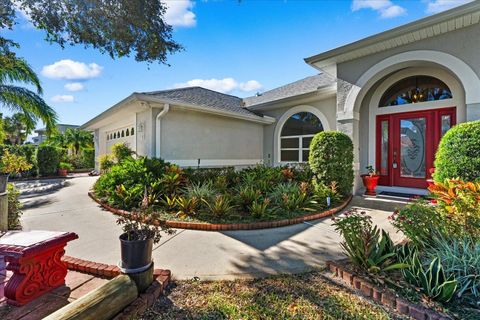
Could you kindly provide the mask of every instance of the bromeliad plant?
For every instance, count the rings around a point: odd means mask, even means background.
[[[354,209],[345,213],[339,217],[333,218],[334,222],[333,224],[338,232],[343,236],[344,240],[341,244],[344,251],[354,265],[366,272],[376,274],[393,270],[407,268],[406,263],[397,262],[395,248],[393,242],[386,231],[378,229],[377,226],[373,226],[371,218],[365,212]]]

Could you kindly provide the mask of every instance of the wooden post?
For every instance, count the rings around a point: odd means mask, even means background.
[[[105,284],[44,318],[42,320],[105,320],[110,319],[120,312],[137,298],[138,292],[135,282],[128,275],[120,275]]]
[[[5,193],[0,193],[0,231],[7,231],[8,229],[8,196],[7,192],[3,192]]]

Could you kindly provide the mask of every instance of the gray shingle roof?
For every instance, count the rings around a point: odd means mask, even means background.
[[[258,115],[248,110],[242,106],[243,103],[241,98],[234,96],[214,91],[200,87],[188,87],[184,88],[141,93],[143,94],[150,95],[162,99],[162,98],[180,103],[184,103],[226,111],[234,112],[245,115]]]
[[[256,105],[287,98],[316,91],[320,88],[334,84],[337,80],[335,78],[325,73],[321,73],[316,75],[308,77],[280,87],[267,91],[257,96],[248,97],[243,99],[246,107],[250,107]]]

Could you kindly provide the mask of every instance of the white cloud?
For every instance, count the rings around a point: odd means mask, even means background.
[[[474,0],[429,0],[427,6],[427,13],[431,13],[432,14],[444,11],[463,4],[473,1]]]
[[[196,25],[196,16],[192,10],[194,5],[193,1],[187,0],[167,0],[165,1],[167,8],[165,15],[165,19],[168,24],[177,27],[192,27]]]
[[[391,18],[403,15],[406,13],[406,9],[398,5],[393,4],[391,0],[353,0],[352,5],[352,11],[357,11],[363,9],[371,9],[378,12],[381,18]]]
[[[71,95],[56,95],[51,98],[52,103],[53,102],[60,103],[67,103],[74,102],[74,97]]]
[[[254,80],[250,80],[244,83],[240,83],[239,88],[243,91],[247,91],[245,92],[251,91],[258,90],[262,88],[263,87],[258,81]]]
[[[71,82],[73,83],[69,83],[65,84],[64,88],[69,91],[74,91],[72,92],[79,91],[80,91],[84,89],[84,85],[82,83],[78,82]]]
[[[78,80],[83,80],[98,77],[101,73],[103,67],[95,63],[86,64],[86,63],[75,61],[69,59],[65,59],[56,62],[50,65],[44,66],[41,73],[46,77],[55,79]]]
[[[195,79],[182,83],[178,83],[173,86],[176,88],[189,87],[194,86],[198,86],[223,93],[227,93],[237,89],[246,92],[260,89],[262,86],[258,81],[254,80],[250,80],[246,82],[238,82],[233,78],[230,77],[222,79],[214,79],[216,78],[208,79]]]

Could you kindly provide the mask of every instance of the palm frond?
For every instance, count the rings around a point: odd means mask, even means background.
[[[45,102],[40,96],[25,88],[11,85],[4,85],[0,84],[0,104],[16,112],[21,112],[28,116],[31,119],[40,119],[45,123],[47,130],[47,135],[54,130],[57,119],[57,113],[49,106]]]
[[[35,86],[38,94],[42,94],[42,88],[39,79],[36,74],[24,59],[18,58],[11,54],[4,55],[0,55],[0,84],[7,84],[7,82],[20,82],[28,84]]]

